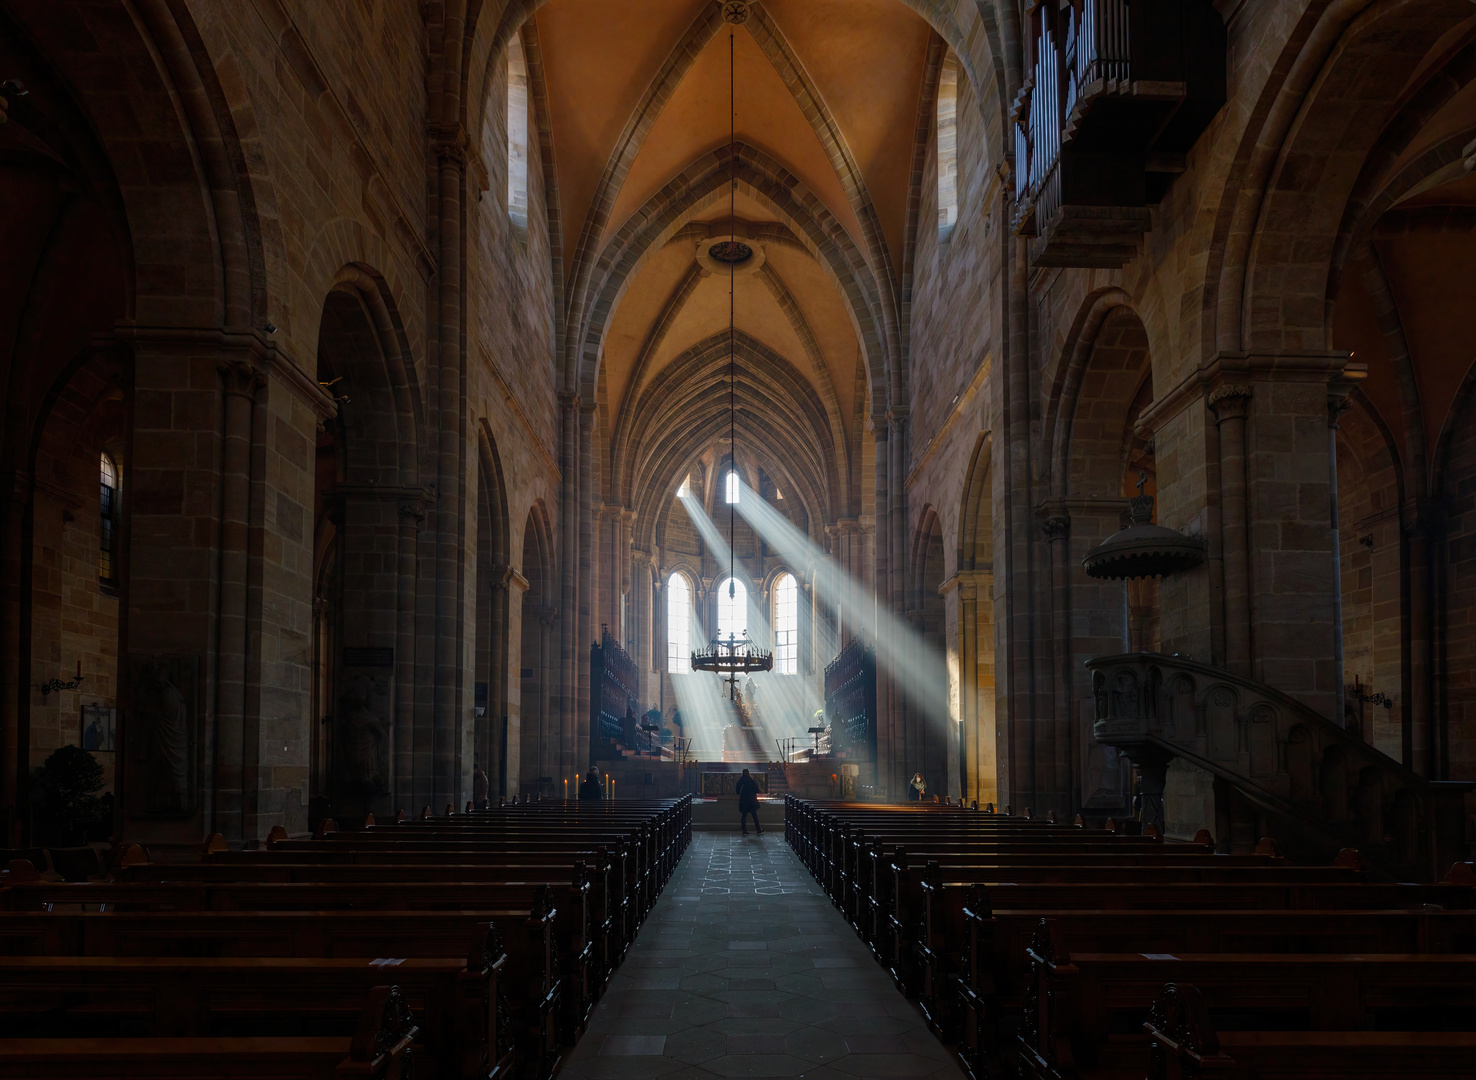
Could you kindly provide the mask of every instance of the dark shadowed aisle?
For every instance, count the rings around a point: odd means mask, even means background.
[[[699,833],[599,1006],[590,1027],[564,1065],[564,1075],[599,1080],[650,1077],[804,1077],[808,1080],[853,1080],[858,1077],[962,1077],[952,1059],[807,874],[776,829],[760,838],[721,833]]]

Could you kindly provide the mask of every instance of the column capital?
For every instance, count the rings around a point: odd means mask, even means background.
[[[1215,413],[1217,424],[1229,419],[1243,419],[1246,414],[1249,400],[1252,396],[1252,386],[1248,383],[1223,383],[1210,391],[1206,399],[1207,405]]]
[[[1064,499],[1047,499],[1036,505],[1035,512],[1045,535],[1051,542],[1069,536],[1071,521],[1070,512]]]
[[[222,374],[223,390],[227,397],[235,396],[245,398],[254,402],[260,389],[267,384],[266,374],[258,365],[245,359],[234,358],[217,360],[217,370]]]

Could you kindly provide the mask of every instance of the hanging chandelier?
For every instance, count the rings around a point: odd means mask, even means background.
[[[728,265],[730,285],[729,352],[729,374],[731,470],[736,471],[736,367],[735,292],[737,266],[752,256],[752,250],[736,239],[736,138],[734,60],[734,35],[730,30],[730,240],[711,249],[711,255]],[[706,649],[694,651],[691,656],[692,670],[711,672],[725,677],[730,699],[737,700],[737,675],[771,671],[773,666],[773,652],[759,649],[748,639],[746,629],[741,637],[730,632],[726,639],[715,635]],[[729,602],[735,601],[736,498],[729,498],[730,523],[729,528],[730,566],[728,580]],[[747,18],[747,5],[735,0],[731,0],[725,7],[724,16],[730,24],[737,25]]]

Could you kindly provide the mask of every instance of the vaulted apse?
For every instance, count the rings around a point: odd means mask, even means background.
[[[797,739],[796,748],[805,747],[815,711],[823,709],[823,677],[759,673],[741,681],[763,733],[765,754],[777,760],[780,755],[779,740]],[[722,728],[736,721],[732,706],[719,695],[722,684],[711,674],[673,675],[673,684],[689,731],[693,740],[693,751],[700,759],[699,745],[713,746],[720,755]],[[689,493],[678,498],[720,567],[729,565],[729,546],[717,524],[707,514],[700,501]],[[748,612],[749,639],[762,648],[772,648],[773,636],[767,610],[753,599],[757,591],[751,589]],[[823,634],[816,644],[820,668],[835,652],[834,632],[822,621]],[[759,498],[757,493],[748,488],[741,498],[751,502]],[[797,572],[807,565],[806,561],[791,561],[791,569]],[[726,569],[718,577],[726,577]]]
[[[814,588],[823,605],[853,622],[870,628],[878,663],[915,709],[919,709],[926,723],[943,725],[951,719],[948,673],[944,657],[903,621],[885,609],[872,592],[849,576],[790,522],[745,486],[737,510],[768,543],[794,565],[812,567]]]

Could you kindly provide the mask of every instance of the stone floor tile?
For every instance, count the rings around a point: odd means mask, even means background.
[[[724,1078],[802,1077],[806,1080],[854,1080],[865,1076],[960,1080],[951,1053],[940,1045],[778,835],[744,840],[736,834],[698,833],[592,1018],[588,1033],[566,1058],[565,1073],[571,1080],[713,1080]]]

